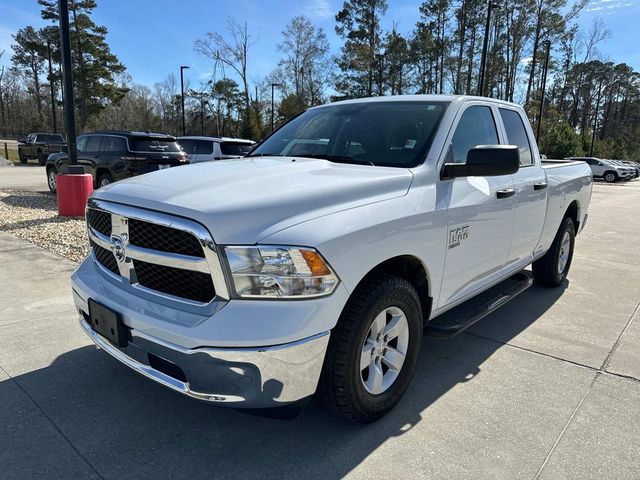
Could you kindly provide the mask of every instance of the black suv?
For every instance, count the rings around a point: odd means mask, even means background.
[[[85,172],[93,174],[95,187],[99,188],[118,180],[166,168],[182,165],[189,163],[187,155],[183,152],[174,137],[166,134],[122,131],[96,131],[79,136],[77,140],[78,164],[84,166]],[[56,173],[66,173],[68,169],[68,154],[63,152],[49,156],[46,163],[47,180],[49,188],[52,192],[56,192]]]

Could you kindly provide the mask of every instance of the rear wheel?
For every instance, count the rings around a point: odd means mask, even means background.
[[[551,247],[543,257],[533,262],[532,268],[534,279],[538,284],[551,287],[556,287],[561,285],[566,278],[572,261],[576,234],[574,222],[571,218],[565,217]]]
[[[603,177],[606,182],[611,183],[617,181],[618,177],[616,173],[614,172],[606,172]]]
[[[52,193],[56,193],[56,182],[57,176],[56,178],[57,173],[56,168],[52,166],[47,169],[47,181],[49,189]]]
[[[326,405],[340,415],[356,423],[370,423],[379,419],[396,406],[407,388],[414,372],[422,335],[422,318],[421,305],[414,287],[404,279],[389,275],[380,275],[364,281],[353,294],[341,316],[338,324],[332,332],[320,382],[319,391]]]
[[[100,188],[104,187],[110,184],[114,181],[112,177],[109,173],[104,173],[98,176],[97,187]]]

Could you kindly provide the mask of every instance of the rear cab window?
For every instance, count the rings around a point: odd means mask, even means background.
[[[500,115],[502,119],[507,135],[507,140],[510,144],[515,145],[519,148],[520,164],[522,166],[528,166],[534,164],[528,136],[522,119],[520,115],[517,111],[509,109],[499,108]]]

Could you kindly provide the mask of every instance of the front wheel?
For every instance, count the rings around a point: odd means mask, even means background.
[[[561,285],[564,281],[568,273],[572,260],[576,234],[574,222],[571,218],[565,217],[557,234],[550,248],[545,255],[533,263],[532,267],[534,279],[538,284],[551,287],[556,287]]]
[[[54,166],[47,169],[47,179],[48,187],[51,192],[55,194],[56,193],[57,185],[56,181],[57,177],[56,178],[57,172]]]
[[[370,423],[379,419],[396,406],[407,388],[414,372],[422,335],[422,314],[420,301],[414,288],[407,280],[391,275],[379,275],[364,281],[354,292],[331,335],[319,387],[319,392],[327,406],[340,415],[356,423]]]
[[[604,180],[609,183],[613,183],[617,181],[618,178],[616,173],[612,172],[606,172],[604,176]]]

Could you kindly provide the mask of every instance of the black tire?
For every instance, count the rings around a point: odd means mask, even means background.
[[[415,289],[407,280],[393,275],[374,275],[362,282],[354,292],[341,315],[337,325],[332,331],[318,390],[322,402],[337,414],[354,422],[363,424],[374,422],[393,409],[400,400],[409,384],[414,372],[423,331],[421,304]],[[366,390],[364,376],[365,369],[361,370],[360,365],[363,348],[371,333],[370,329],[375,317],[389,309],[400,310],[406,319],[408,336],[404,361],[389,386],[379,394],[375,395]],[[400,348],[397,342],[394,348]]]
[[[562,222],[559,230],[548,252],[542,257],[534,262],[532,266],[534,280],[540,285],[551,287],[559,287],[565,280],[571,265],[575,242],[575,238],[576,232],[573,220],[569,217],[565,217]],[[564,241],[567,234],[569,242],[567,256],[562,269],[561,267],[561,254],[566,251],[567,245],[563,245]]]
[[[38,150],[37,155],[38,164],[43,167],[46,163],[47,158],[46,157],[41,150]]]
[[[55,194],[57,190],[56,183],[56,179],[55,175],[57,174],[56,168],[52,166],[51,166],[46,169],[47,175],[47,183],[50,191]]]
[[[18,150],[18,154],[19,160],[21,164],[26,164],[28,160],[27,157],[26,158],[21,150]]]
[[[618,181],[618,175],[614,172],[608,171],[603,174],[603,178],[606,182],[611,183]]]
[[[108,173],[103,173],[98,176],[96,188],[101,188],[105,186],[114,182],[113,177]]]

